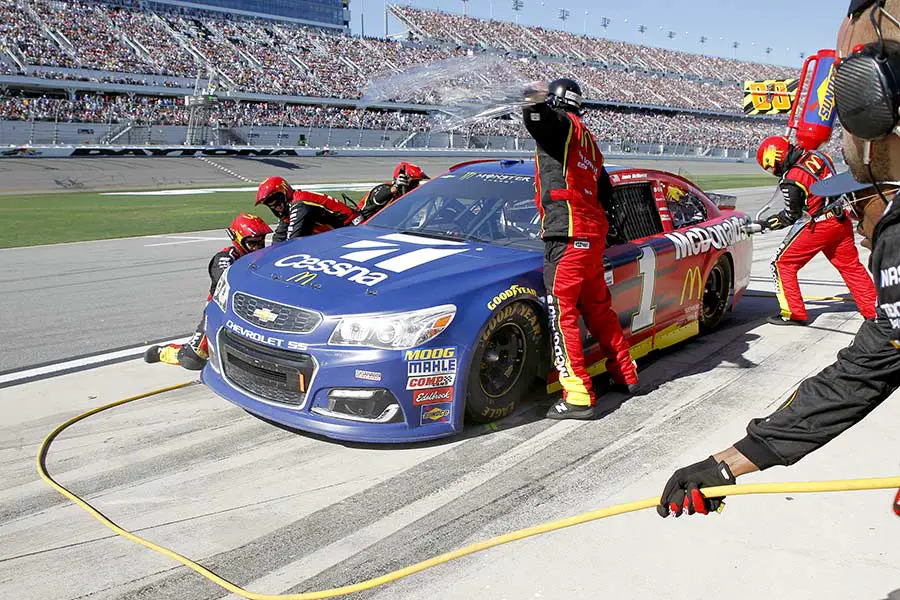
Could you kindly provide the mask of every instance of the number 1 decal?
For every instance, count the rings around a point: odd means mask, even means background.
[[[632,334],[653,325],[655,318],[655,312],[656,308],[653,302],[655,290],[655,279],[657,259],[655,252],[652,247],[641,247],[642,254],[638,261],[639,273],[641,280],[641,298],[638,312],[633,315],[631,329]]]

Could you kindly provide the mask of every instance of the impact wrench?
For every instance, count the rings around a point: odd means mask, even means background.
[[[248,591],[227,580],[191,559],[163,546],[158,545],[119,526],[86,501],[57,482],[47,471],[46,458],[52,442],[68,427],[91,416],[128,403],[186,387],[198,383],[192,381],[133,396],[98,407],[69,419],[54,429],[43,441],[36,457],[37,469],[42,479],[61,494],[87,512],[116,534],[179,562],[229,592],[250,600],[313,600],[331,598],[375,588],[450,561],[508,543],[596,520],[655,507],[660,503],[660,497],[648,498],[584,513],[519,530],[476,543],[359,583],[321,591],[292,594],[265,594]],[[719,486],[700,489],[705,497],[718,497],[757,494],[778,494],[846,491],[900,488],[900,476],[883,478],[812,482],[777,483]],[[893,507],[900,517],[900,491]]]

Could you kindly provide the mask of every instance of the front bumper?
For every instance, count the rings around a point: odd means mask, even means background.
[[[407,390],[409,378],[407,352],[364,349],[348,349],[318,345],[304,346],[295,340],[291,351],[272,348],[249,336],[245,327],[240,337],[224,326],[228,321],[219,309],[211,305],[207,312],[207,331],[211,352],[210,360],[201,375],[202,382],[220,396],[253,414],[286,427],[345,441],[375,443],[398,443],[436,439],[462,431],[465,381],[462,368],[458,368],[451,385],[443,388],[450,402],[416,404],[413,400],[414,391]],[[329,405],[329,393],[335,390],[387,390],[397,401],[386,423],[345,414],[335,417],[333,398]],[[455,363],[463,364],[461,355]]]

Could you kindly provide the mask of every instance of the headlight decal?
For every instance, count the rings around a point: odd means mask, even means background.
[[[456,305],[444,305],[430,308],[399,313],[373,314],[341,317],[329,340],[329,345],[360,346],[391,350],[403,350],[419,346],[435,338],[451,324],[456,314]]]

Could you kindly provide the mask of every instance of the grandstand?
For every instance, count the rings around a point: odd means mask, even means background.
[[[545,29],[391,4],[388,11],[407,29],[403,41],[356,37],[339,28],[309,25],[277,15],[230,14],[174,1],[0,0],[0,84],[6,90],[0,98],[0,144],[36,143],[51,122],[42,143],[88,143],[135,140],[134,130],[145,143],[172,143],[182,132],[165,128],[186,126],[191,117],[183,99],[211,83],[221,101],[209,108],[210,131],[233,143],[252,143],[264,128],[278,128],[277,142],[296,143],[297,135],[284,135],[284,128],[308,128],[306,143],[314,143],[313,130],[359,130],[355,143],[362,144],[364,131],[380,132],[376,144],[414,144],[428,128],[428,116],[443,101],[439,94],[410,89],[364,110],[355,107],[370,82],[418,64],[482,53],[498,56],[525,81],[567,76],[580,80],[587,95],[598,107],[586,116],[601,140],[622,147],[674,145],[693,148],[696,154],[709,154],[715,150],[747,152],[764,136],[784,131],[784,120],[745,118],[741,112],[742,80],[796,76],[791,68],[695,55]],[[518,148],[526,134],[516,120],[500,119],[471,125],[463,133],[468,143],[497,144]],[[439,145],[454,145],[448,138],[435,136]],[[103,128],[73,127],[86,122]]]

